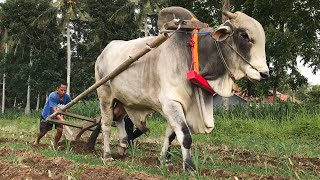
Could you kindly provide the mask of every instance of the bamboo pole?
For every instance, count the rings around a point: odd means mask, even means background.
[[[125,70],[133,63],[146,54],[154,48],[158,47],[160,45],[164,42],[170,37],[167,33],[164,33],[159,35],[156,39],[149,44],[146,44],[146,47],[133,56],[129,56],[129,58],[114,70],[109,74],[98,81],[83,92],[80,94],[70,102],[60,109],[61,111],[65,111],[66,110],[74,105],[85,96],[95,90],[103,84],[112,79]],[[46,119],[51,119],[60,113],[57,111],[51,115]]]

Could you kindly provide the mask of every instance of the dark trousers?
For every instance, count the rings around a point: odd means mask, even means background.
[[[125,116],[124,120],[125,124],[125,129],[128,136],[128,140],[129,144],[130,142],[132,143],[135,139],[143,134],[143,132],[137,128],[134,131],[134,125],[130,118],[128,117],[130,116]]]

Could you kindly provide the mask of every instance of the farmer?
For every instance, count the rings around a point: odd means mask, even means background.
[[[137,128],[134,131],[134,125],[130,118],[129,117],[126,113],[121,103],[119,102],[117,102],[113,109],[114,117],[113,121],[117,121],[125,114],[126,114],[124,118],[125,128],[128,138],[128,143],[129,145],[133,145],[133,141],[137,138],[143,134],[143,132]]]
[[[53,124],[49,122],[45,121],[45,119],[58,110],[58,108],[62,106],[63,105],[65,105],[71,101],[71,97],[67,94],[66,95],[67,88],[67,84],[65,81],[61,81],[57,84],[56,89],[56,91],[52,92],[49,96],[47,101],[42,111],[40,122],[40,132],[38,133],[36,141],[35,140],[34,145],[38,145],[40,140],[48,131],[52,130]],[[55,124],[55,129],[57,130],[54,141],[54,146],[58,146],[57,145],[62,135],[63,130],[63,126],[60,124]],[[57,115],[56,118],[57,120],[64,121],[64,119],[63,115]]]
[[[129,145],[133,145],[134,140],[143,134],[143,133],[140,129],[136,128],[135,129],[134,131],[134,125],[132,121],[131,120],[127,114],[124,118],[125,125],[125,129],[128,137],[128,143]]]

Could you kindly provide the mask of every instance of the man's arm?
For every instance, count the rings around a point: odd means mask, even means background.
[[[63,115],[59,114],[55,117],[59,120],[64,121],[64,119]],[[56,107],[52,107],[53,111],[54,112],[58,111],[58,108]]]

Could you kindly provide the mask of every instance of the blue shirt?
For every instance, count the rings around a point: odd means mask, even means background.
[[[53,107],[59,107],[59,105],[65,105],[71,101],[71,99],[70,95],[66,94],[64,96],[62,100],[60,100],[59,96],[55,90],[54,92],[50,93],[50,94],[46,103],[43,109],[42,114],[42,118],[46,119],[49,116],[53,113]]]

